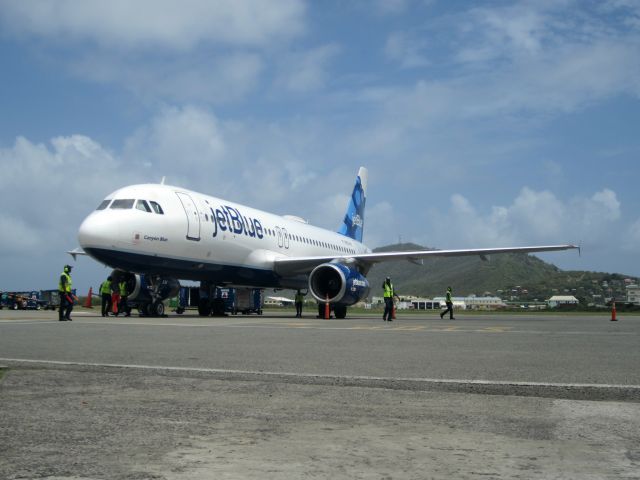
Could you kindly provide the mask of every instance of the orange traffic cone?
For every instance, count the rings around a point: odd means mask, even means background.
[[[112,313],[117,315],[119,313],[118,310],[118,306],[120,299],[120,295],[114,292],[112,294]]]
[[[617,321],[616,315],[616,311],[615,302],[612,302],[611,319],[611,321]]]
[[[92,287],[90,287],[86,300],[84,306],[86,308],[92,308]]]
[[[325,310],[324,315],[324,317],[327,321],[330,317],[330,311],[329,298],[327,293],[326,297]]]
[[[392,309],[392,319],[395,320],[396,318],[396,306],[394,301]]]

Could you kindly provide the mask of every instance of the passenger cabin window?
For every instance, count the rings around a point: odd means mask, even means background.
[[[133,208],[133,207],[135,200],[133,199],[115,199],[109,208],[114,209],[129,209]]]
[[[146,212],[151,213],[152,211],[147,202],[148,201],[142,200],[138,200],[136,204],[136,208],[139,210]]]
[[[152,201],[150,201],[151,206],[156,214],[164,214],[162,207],[156,202]]]
[[[103,200],[97,208],[96,210],[105,210],[111,201],[111,199],[105,199],[107,200]]]

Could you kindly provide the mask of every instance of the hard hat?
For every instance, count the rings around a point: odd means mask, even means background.
[[[65,271],[68,270],[70,271],[73,267],[69,265],[65,265],[64,267]]]

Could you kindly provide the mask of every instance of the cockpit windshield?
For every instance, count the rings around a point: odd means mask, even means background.
[[[155,213],[160,214],[164,214],[162,207],[156,202],[152,201],[148,202],[150,203]]]
[[[134,207],[138,210],[149,213],[164,214],[162,207],[157,202],[140,199],[136,200],[137,199],[105,199],[97,208],[97,210],[103,210],[108,207],[111,209],[133,209]]]
[[[111,199],[104,199],[97,208],[96,210],[105,210],[111,201]]]
[[[147,202],[148,201],[142,200],[138,200],[136,204],[136,208],[139,210],[146,212],[151,213],[152,211]]]
[[[133,208],[134,203],[136,199],[118,199],[114,200],[110,207],[112,209],[129,209]]]

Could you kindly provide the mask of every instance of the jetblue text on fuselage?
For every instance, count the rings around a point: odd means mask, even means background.
[[[242,215],[238,209],[227,205],[223,205],[215,210],[211,207],[210,209],[214,223],[214,228],[213,237],[218,236],[218,230],[225,231],[236,234],[243,234],[250,237],[256,237],[260,239],[264,238],[264,230],[259,220]]]

